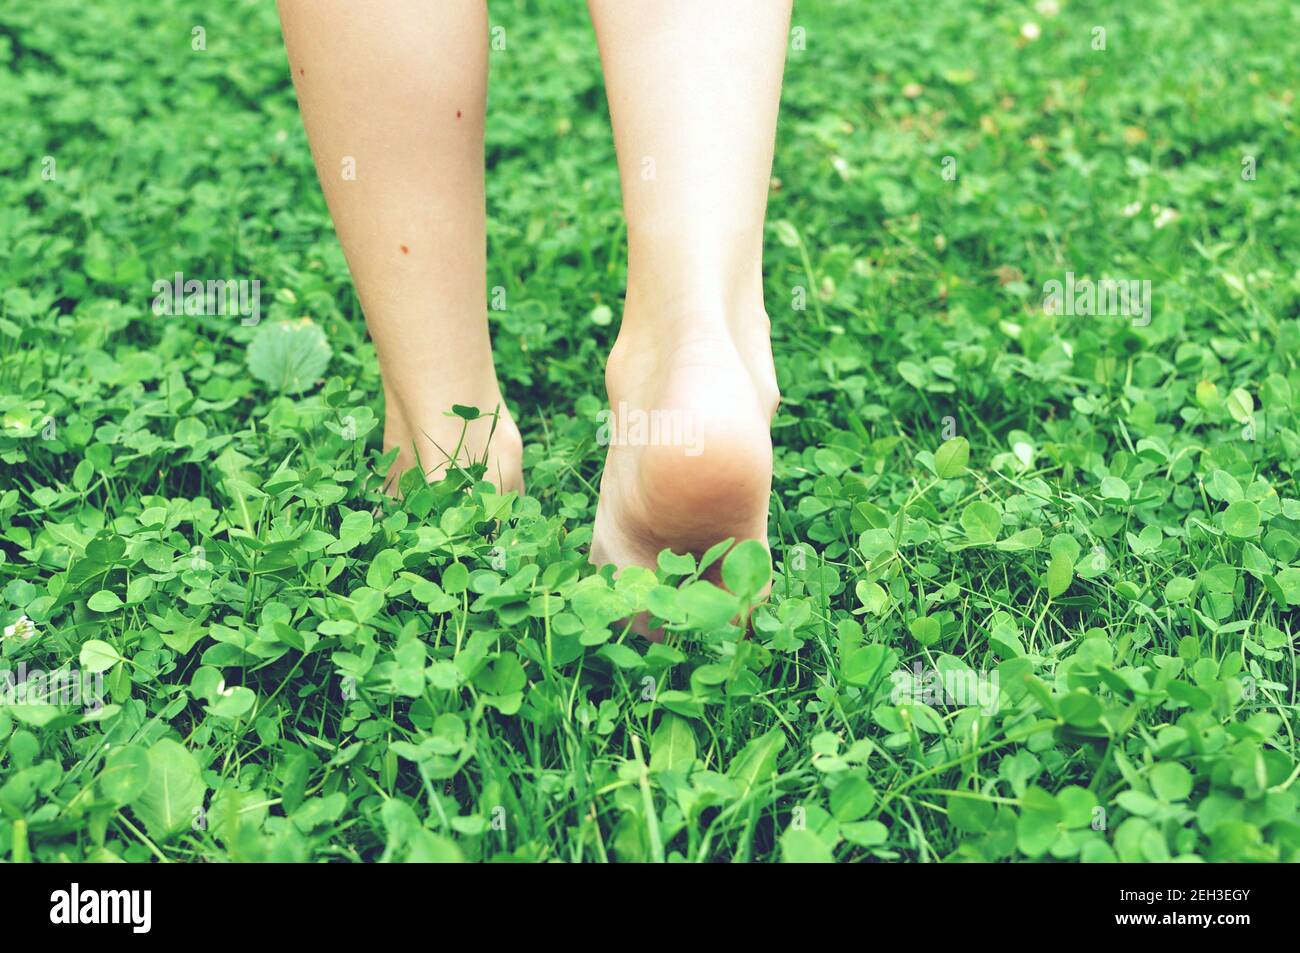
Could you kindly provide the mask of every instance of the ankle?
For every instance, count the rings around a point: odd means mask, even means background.
[[[635,391],[674,368],[684,365],[718,366],[736,362],[747,372],[759,404],[770,416],[774,414],[780,399],[770,343],[770,321],[759,296],[751,296],[742,304],[720,304],[716,300],[668,302],[662,298],[653,304],[645,297],[633,298],[631,292],[606,368],[606,387],[612,401],[630,390]]]

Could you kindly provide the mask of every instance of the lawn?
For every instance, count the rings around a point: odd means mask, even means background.
[[[730,621],[767,578],[767,558],[745,546],[725,561],[734,596],[698,580],[705,561],[665,554],[658,573],[596,573],[586,556],[604,448],[597,444],[604,359],[617,328],[627,264],[617,174],[595,42],[583,6],[558,0],[495,2],[488,144],[489,272],[498,367],[526,440],[527,497],[500,496],[465,475],[388,500],[379,491],[382,394],[373,350],[314,175],[270,2],[7,0],[0,20],[0,625],[0,858],[16,860],[1111,861],[1300,859],[1294,608],[1300,604],[1300,178],[1296,174],[1299,7],[1287,0],[1015,3],[797,0],[769,212],[766,288],[782,394],[770,528],[773,590],[747,637]],[[158,292],[175,277],[259,283],[259,312],[215,314]],[[671,632],[649,645],[621,622],[646,608]]]

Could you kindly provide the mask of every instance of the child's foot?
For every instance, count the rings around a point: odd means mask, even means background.
[[[679,334],[672,322],[638,323],[626,317],[607,365],[606,380],[612,411],[600,434],[609,444],[593,532],[591,562],[654,568],[662,548],[698,556],[728,537],[767,541],[767,520],[773,463],[770,424],[779,400],[771,354],[766,316],[760,314],[736,330],[725,321],[698,320],[683,322]]]
[[[468,422],[456,415],[424,414],[419,427],[413,426],[398,406],[389,402],[384,438],[385,452],[399,447],[399,454],[389,473],[385,491],[396,496],[401,476],[410,469],[420,466],[429,482],[441,480],[453,466],[467,467],[483,460],[486,453],[487,469],[482,478],[494,483],[501,492],[523,492],[522,461],[522,440],[519,430],[498,390],[469,405],[477,407],[485,416]],[[492,416],[493,410],[498,412],[494,423]]]

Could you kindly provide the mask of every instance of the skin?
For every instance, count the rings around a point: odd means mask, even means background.
[[[765,540],[772,471],[770,422],[779,401],[762,292],[763,230],[790,13],[789,0],[589,0],[606,80],[629,235],[629,279],[622,323],[605,376],[616,420],[658,413],[682,426],[692,439],[613,441],[609,446],[592,542],[592,562],[652,566],[661,548],[698,554],[724,538]],[[402,448],[394,473],[419,463],[432,479],[440,475],[461,435],[461,423],[445,417],[452,402],[503,412],[490,444],[488,421],[471,423],[462,459],[488,459],[490,477],[506,490],[522,488],[520,437],[501,400],[487,327],[483,142],[489,28],[483,0],[445,0],[435,8],[421,0],[279,0],[289,60],[317,170],[379,355],[387,405],[385,445]],[[356,159],[355,181],[340,174],[346,156]]]
[[[292,74],[318,175],[379,357],[386,398],[385,446],[401,448],[394,474],[419,464],[432,480],[441,477],[462,435],[462,422],[446,415],[454,403],[503,412],[488,454],[488,477],[507,489],[522,489],[520,437],[503,404],[493,361],[487,320],[484,146],[489,24],[482,0],[445,0],[436,6],[420,0],[357,3],[352,0],[280,0],[279,10]],[[485,419],[470,423],[459,463],[484,458],[493,422]],[[345,161],[355,162],[355,178],[345,178]]]
[[[765,539],[773,460],[769,427],[779,399],[762,296],[762,243],[790,9],[786,0],[651,0],[635,3],[595,0],[588,2],[600,47],[620,168],[629,238],[629,274],[624,316],[605,374],[612,407],[634,412],[666,411],[690,425],[698,439],[691,446],[610,444],[592,543],[592,562],[653,567],[661,548],[698,554],[727,537]]]

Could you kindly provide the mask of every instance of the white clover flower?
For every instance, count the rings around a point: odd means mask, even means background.
[[[1039,0],[1035,4],[1035,8],[1038,13],[1045,17],[1053,17],[1059,14],[1061,8],[1058,0]]]
[[[1020,27],[1020,35],[1026,40],[1031,42],[1037,40],[1041,35],[1041,30],[1038,24],[1032,21],[1027,21]]]
[[[1153,226],[1157,229],[1162,229],[1167,225],[1175,221],[1180,217],[1180,213],[1175,209],[1168,207],[1164,207],[1156,215]]]
[[[1131,218],[1139,214],[1142,209],[1142,203],[1138,200],[1127,205],[1123,208],[1122,213],[1125,217]]]
[[[34,637],[37,633],[36,626],[27,616],[23,615],[14,623],[5,627],[3,637],[7,639],[10,638],[20,638],[26,641]]]

